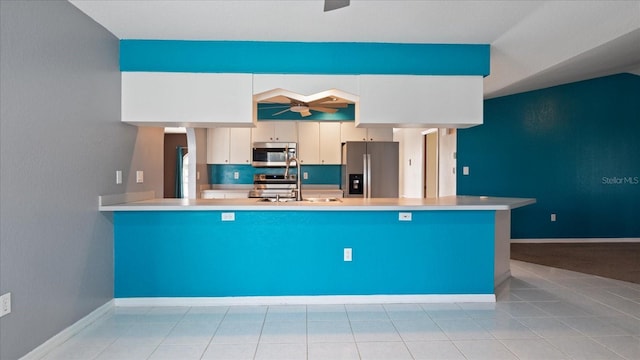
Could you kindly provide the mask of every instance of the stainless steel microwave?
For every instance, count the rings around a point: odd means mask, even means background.
[[[282,167],[286,166],[286,160],[297,156],[297,143],[293,142],[253,142],[252,159],[252,165],[255,167]],[[295,165],[294,161],[291,165]]]

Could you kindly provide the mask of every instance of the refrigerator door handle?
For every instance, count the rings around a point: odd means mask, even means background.
[[[366,196],[367,198],[371,198],[371,156],[370,154],[366,154],[366,160],[367,164],[366,171],[367,175],[366,180],[366,192],[367,192]]]
[[[368,169],[368,154],[364,153],[366,154],[363,154],[363,179],[362,183],[363,189],[363,198],[367,198],[368,196],[368,174],[369,176]]]

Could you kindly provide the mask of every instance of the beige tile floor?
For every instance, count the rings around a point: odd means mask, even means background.
[[[117,307],[45,356],[45,360],[167,359],[178,360],[205,359],[332,359],[532,359],[539,360],[562,359],[640,359],[640,285],[512,260],[512,277],[498,289],[496,303],[330,305],[209,307]]]

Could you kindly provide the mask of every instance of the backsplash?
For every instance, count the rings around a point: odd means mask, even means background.
[[[250,165],[234,165],[208,164],[209,184],[253,184],[253,176],[255,173],[280,174],[284,174],[284,168],[256,168]],[[340,185],[341,181],[341,165],[301,165],[301,172],[307,172],[309,178],[301,180],[303,184],[326,185]],[[234,172],[238,172],[238,179],[234,179]],[[291,170],[295,173],[295,168]]]

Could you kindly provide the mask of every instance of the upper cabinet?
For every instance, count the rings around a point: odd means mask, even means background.
[[[341,164],[341,151],[340,128],[340,123],[336,122],[308,122],[300,121],[298,124],[298,154],[302,165],[337,165]]]
[[[320,147],[319,128],[320,122],[298,122],[298,147],[297,151],[300,162],[303,165],[316,164],[320,163],[320,155],[319,153]]]
[[[393,133],[392,128],[362,128],[364,127],[356,128],[354,122],[342,122],[341,125],[340,134],[341,142],[354,141],[393,141]]]
[[[253,74],[187,73],[168,72],[122,72],[122,121],[136,125],[164,126],[210,127],[215,126],[238,127],[253,127],[252,101],[253,91]]]
[[[260,121],[255,128],[252,129],[252,142],[298,142],[297,129],[297,123],[294,121]]]
[[[330,165],[332,164],[337,165],[341,164],[341,124],[336,122],[319,122],[319,163],[323,165]]]
[[[247,128],[209,128],[207,131],[207,163],[212,164],[250,164],[251,160],[251,129]]]
[[[421,76],[399,75],[359,75],[360,87],[358,94],[360,98],[359,115],[356,119],[356,125],[372,126],[405,127],[434,127],[463,128],[483,124],[483,76]]]

